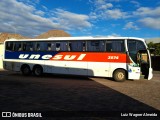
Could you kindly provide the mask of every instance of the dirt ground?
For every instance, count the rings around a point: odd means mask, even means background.
[[[93,117],[90,119],[104,119],[101,117],[105,116],[110,117],[121,116],[120,113],[131,112],[160,112],[160,72],[155,71],[153,79],[149,81],[147,80],[136,80],[134,81],[128,80],[124,82],[117,82],[104,78],[93,78],[73,76],[56,75],[46,74],[40,77],[28,76],[22,76],[21,73],[17,73],[1,70],[0,71],[0,112],[7,111],[15,112],[13,111],[26,112],[31,111],[44,113],[43,115],[47,114],[49,116],[56,116],[58,113],[58,117],[65,115],[69,116],[73,115],[80,117],[80,115],[89,115],[86,117]],[[81,119],[87,119],[85,116]],[[75,119],[80,119],[79,117]]]

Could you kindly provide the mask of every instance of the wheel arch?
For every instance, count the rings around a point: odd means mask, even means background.
[[[20,68],[21,71],[22,69],[22,68],[26,67],[26,66],[30,68],[31,71],[31,67],[27,64],[22,64]]]
[[[42,65],[38,64],[34,64],[36,65],[33,65],[32,71],[33,70],[37,67],[41,67],[42,69],[43,71],[43,69]]]
[[[20,71],[21,71],[23,75],[30,75],[31,73],[31,69],[29,65],[27,64],[23,64],[22,66],[21,64]]]
[[[115,69],[112,73],[112,77],[114,77],[115,72],[118,70],[124,70],[125,71],[126,79],[127,81],[128,77],[128,73],[126,69],[124,68],[119,68]]]
[[[120,70],[124,70],[126,73],[127,77],[128,75],[127,74],[128,74],[127,70],[123,68],[119,68],[115,69],[112,73],[112,78],[113,76],[115,72],[115,71]]]

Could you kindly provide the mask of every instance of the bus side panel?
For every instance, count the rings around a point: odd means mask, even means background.
[[[71,61],[66,63],[66,68],[67,66],[68,72],[69,74],[78,75],[82,75],[87,76],[88,69],[87,66],[87,62],[80,61],[82,62],[74,61],[75,62]]]
[[[85,75],[86,77],[87,73],[87,62],[83,62],[69,61],[55,61],[51,60],[53,61],[48,60],[50,61],[45,61],[45,67],[44,65],[45,69],[45,72],[48,73],[54,73],[63,74],[78,75]]]
[[[98,76],[105,77],[109,77],[109,63],[107,62],[88,62],[88,76]]]
[[[116,63],[110,62],[109,65],[110,68],[108,77],[113,77],[113,72],[117,69],[123,69],[127,71],[127,64],[125,63]]]
[[[3,63],[3,68],[7,70],[15,71],[19,72],[17,71],[21,71],[19,70],[20,64],[18,61],[19,60],[4,60]]]

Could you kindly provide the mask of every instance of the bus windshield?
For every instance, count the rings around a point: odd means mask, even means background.
[[[138,63],[137,56],[138,51],[142,50],[146,50],[146,48],[143,42],[142,41],[132,40],[128,40],[128,43],[127,41],[129,55],[133,61],[133,62],[137,64]]]

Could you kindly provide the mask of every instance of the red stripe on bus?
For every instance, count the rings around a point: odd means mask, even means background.
[[[53,56],[50,60],[61,61],[79,61],[94,62],[110,62],[125,63],[131,63],[131,62],[128,55],[125,53],[114,53],[98,52],[100,53],[92,52],[61,52]]]

